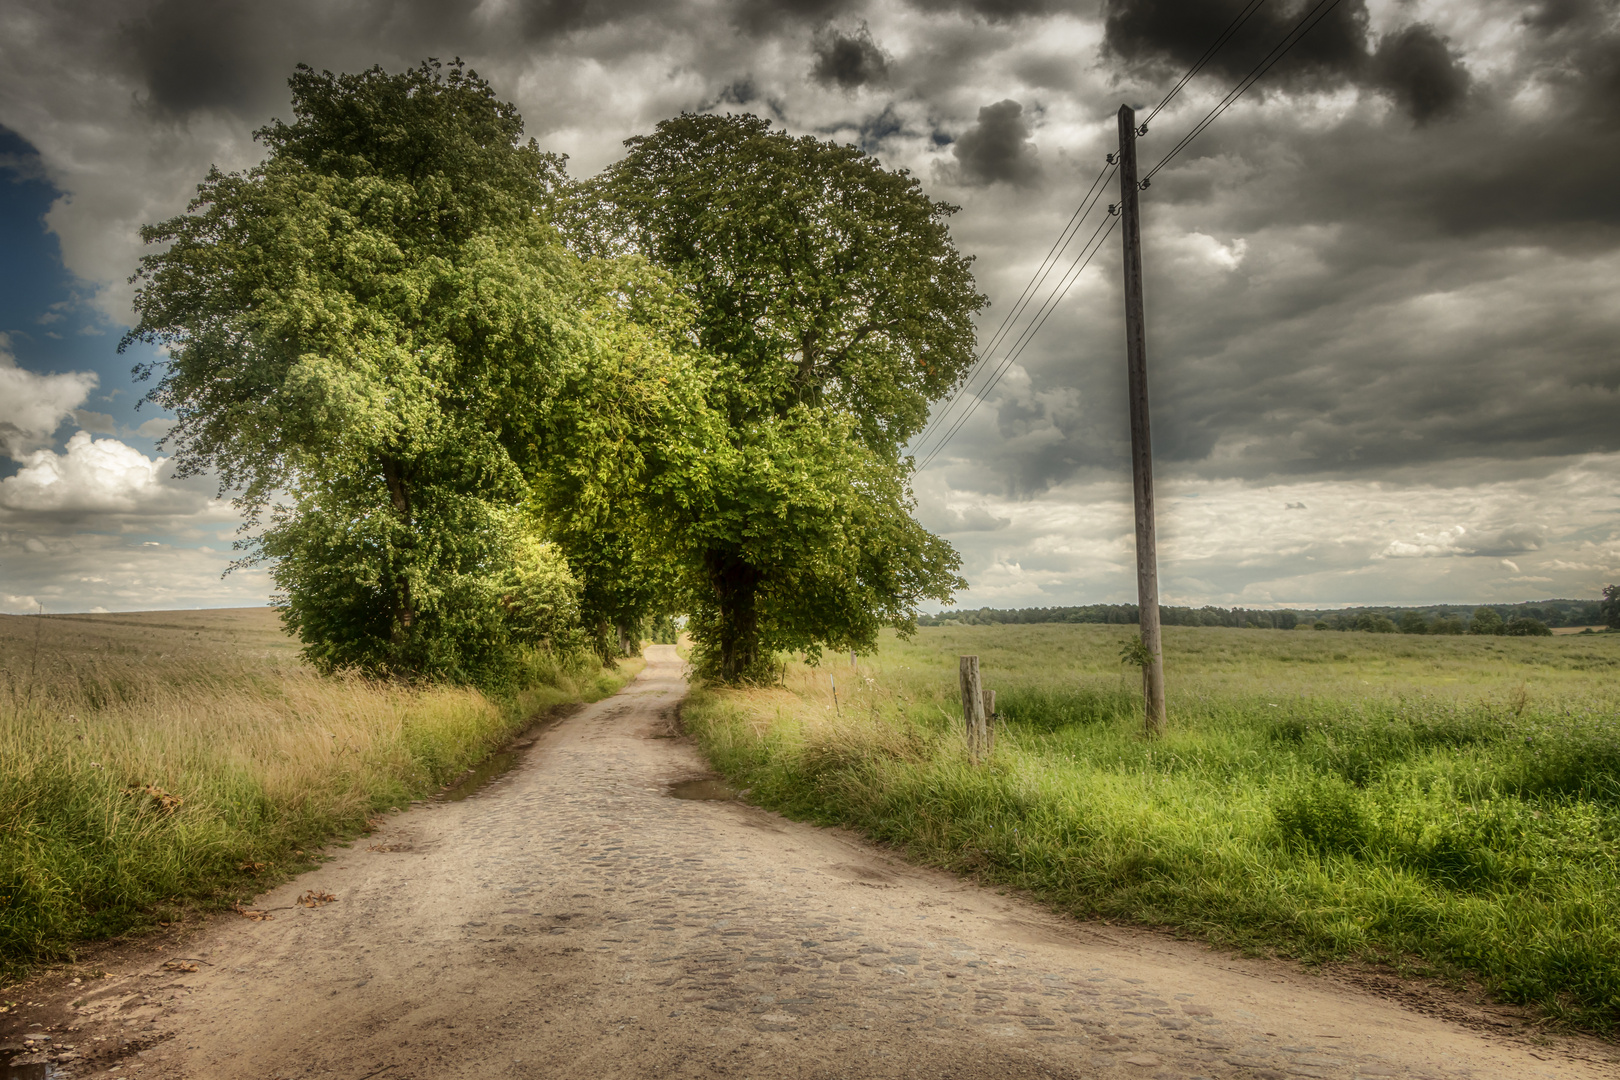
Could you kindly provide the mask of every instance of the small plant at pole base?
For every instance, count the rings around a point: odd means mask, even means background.
[[[1148,671],[1154,657],[1139,633],[1129,638],[1120,649],[1120,661],[1122,665],[1134,665],[1142,671],[1144,711],[1148,709]]]

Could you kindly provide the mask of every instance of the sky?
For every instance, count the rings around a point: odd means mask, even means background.
[[[1263,607],[1492,602],[1591,596],[1620,576],[1620,8],[1618,0],[1342,0],[1257,84],[1164,167],[1141,195],[1162,599],[1167,603]],[[150,352],[116,349],[130,322],[140,226],[181,212],[210,165],[238,171],[261,159],[252,130],[289,113],[286,79],[298,62],[339,72],[461,57],[519,107],[531,135],[587,177],[622,155],[622,141],[681,111],[756,112],[789,131],[852,144],[919,177],[930,196],[960,207],[951,229],[988,297],[980,342],[990,341],[1117,144],[1117,107],[1152,109],[1244,5],[1245,0],[400,0],[155,0],[7,0],[0,24],[0,611],[128,610],[265,603],[272,585],[263,566],[231,571],[238,518],[207,477],[177,480],[160,440],[168,425],[130,373]],[[1111,232],[1027,346],[959,402],[966,419],[915,478],[918,516],[963,555],[961,606],[1023,607],[1135,600],[1119,236]],[[1158,162],[1301,17],[1299,0],[1267,0],[1154,121],[1138,146],[1144,168]],[[1081,231],[1087,237],[1118,190],[1109,186]]]

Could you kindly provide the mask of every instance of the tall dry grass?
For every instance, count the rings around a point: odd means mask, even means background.
[[[16,974],[38,960],[67,955],[77,941],[114,935],[195,905],[217,905],[250,895],[276,876],[305,863],[302,853],[332,837],[362,829],[368,815],[433,791],[499,746],[551,704],[606,696],[628,679],[635,665],[608,672],[587,656],[530,656],[526,690],[500,701],[469,688],[401,685],[356,677],[322,678],[301,664],[268,610],[83,617],[0,618],[0,973]]]

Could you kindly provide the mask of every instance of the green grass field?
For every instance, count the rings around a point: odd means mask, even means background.
[[[179,917],[186,908],[216,907],[257,893],[279,877],[309,863],[304,850],[364,828],[368,815],[428,794],[481,759],[551,705],[608,695],[640,668],[637,661],[607,672],[590,657],[530,656],[526,691],[501,701],[464,687],[415,687],[356,678],[322,678],[308,669],[268,608],[218,611],[0,618],[0,982],[43,960],[70,956],[76,943]]]
[[[923,629],[910,643],[891,638],[853,673],[846,658],[817,669],[791,664],[781,689],[697,692],[683,716],[718,767],[757,802],[803,819],[851,825],[926,862],[1027,890],[1062,910],[1179,928],[1221,943],[1313,961],[1361,958],[1448,977],[1475,976],[1502,998],[1538,1005],[1554,1018],[1613,1036],[1620,1022],[1620,634],[1509,639],[1166,627],[1171,733],[1156,742],[1143,738],[1138,676],[1117,661],[1129,631],[1107,626],[1038,625]],[[956,657],[976,653],[1003,718],[993,756],[975,766],[961,736]]]

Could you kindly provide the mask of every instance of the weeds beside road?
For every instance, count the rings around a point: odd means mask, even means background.
[[[784,689],[698,692],[684,709],[686,724],[721,770],[760,803],[797,817],[852,826],[926,861],[1031,891],[1064,910],[1182,928],[1222,943],[1316,960],[1347,958],[1412,963],[1446,976],[1471,973],[1506,999],[1537,1004],[1553,1016],[1612,1036],[1620,1014],[1620,635],[1531,639],[1447,638],[1166,627],[1171,729],[1163,740],[1144,740],[1135,681],[1119,673],[1122,627],[1058,626],[925,628],[911,643],[890,640],[855,676],[844,661],[819,670],[791,664]],[[992,760],[974,767],[961,739],[955,658],[976,652],[1004,719]],[[842,715],[835,711],[828,677],[837,677]]]
[[[178,917],[188,905],[218,906],[251,895],[288,870],[309,864],[304,850],[365,826],[367,815],[430,793],[508,740],[540,712],[563,702],[601,699],[628,680],[640,663],[607,672],[589,657],[531,656],[526,690],[499,701],[470,688],[410,686],[364,679],[321,678],[302,664],[270,609],[0,619],[0,891],[0,977],[17,974],[33,962],[67,955],[75,943]]]

